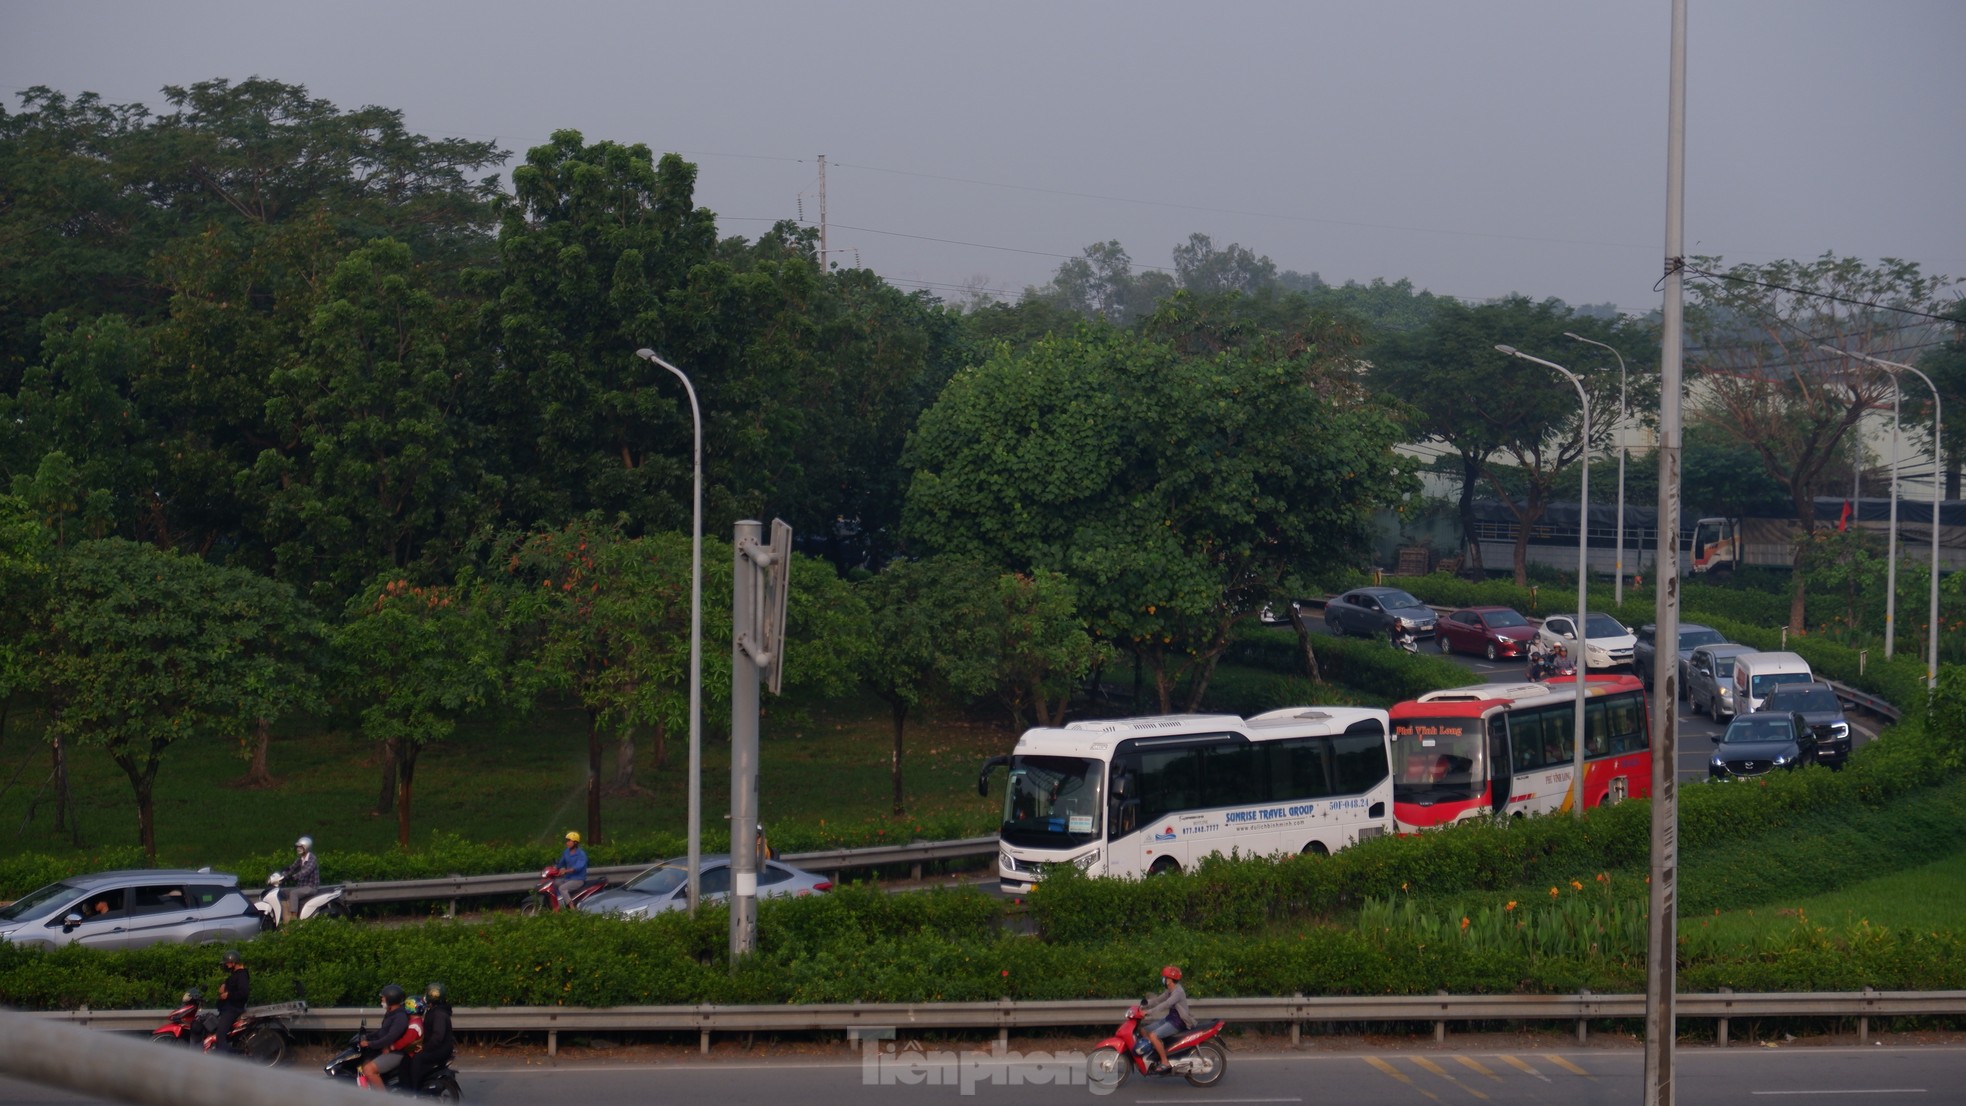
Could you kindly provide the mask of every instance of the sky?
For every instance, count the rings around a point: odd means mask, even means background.
[[[162,86],[259,76],[297,84],[343,108],[391,106],[417,134],[493,139],[517,154],[559,130],[681,153],[700,167],[697,202],[717,213],[722,234],[754,237],[784,217],[819,223],[821,154],[831,257],[957,301],[979,288],[1012,298],[1091,244],[1118,239],[1139,268],[1171,265],[1171,249],[1198,232],[1332,282],[1409,279],[1417,287],[1474,301],[1514,293],[1644,313],[1661,304],[1671,0],[1216,0],[1210,3],[861,0],[778,2],[343,0],[333,5],[164,0],[146,3],[7,0],[0,4],[0,96],[40,85],[163,109]],[[1944,0],[1689,0],[1685,220],[1687,252],[1752,263],[1823,255],[1913,259],[1930,272],[1966,277],[1966,64],[1966,2]]]

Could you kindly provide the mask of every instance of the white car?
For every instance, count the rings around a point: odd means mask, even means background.
[[[638,919],[666,911],[687,909],[687,857],[676,857],[647,869],[619,885],[604,890],[579,903],[578,910]],[[807,895],[831,891],[833,884],[823,877],[774,859],[762,861],[756,877],[758,898]],[[700,893],[702,903],[720,902],[728,898],[732,875],[728,854],[706,854],[701,857]]]
[[[1586,670],[1631,667],[1636,641],[1633,630],[1606,614],[1592,612],[1587,615],[1587,635],[1582,659]],[[1573,659],[1578,655],[1577,619],[1574,614],[1558,613],[1545,617],[1537,636],[1546,648],[1561,644]]]

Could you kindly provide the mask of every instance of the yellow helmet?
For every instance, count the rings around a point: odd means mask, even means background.
[[[565,836],[566,840],[576,844],[580,843],[581,837],[578,831],[569,830]]]

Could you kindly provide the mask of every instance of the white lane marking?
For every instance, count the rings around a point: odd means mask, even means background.
[[[1846,1095],[1904,1094],[1917,1093],[1929,1093],[1925,1088],[1872,1088],[1868,1089],[1827,1090],[1759,1090],[1749,1092],[1754,1096]]]

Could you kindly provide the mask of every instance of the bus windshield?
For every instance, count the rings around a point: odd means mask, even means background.
[[[1443,717],[1435,718],[1402,718],[1395,721],[1393,746],[1395,801],[1425,804],[1467,798],[1477,794],[1486,782],[1485,759],[1486,728],[1483,719],[1472,717]]]
[[[1101,831],[1104,796],[1105,762],[1093,758],[1019,755],[1010,760],[1001,837],[1006,844],[1035,848],[1067,848],[1096,841]]]

